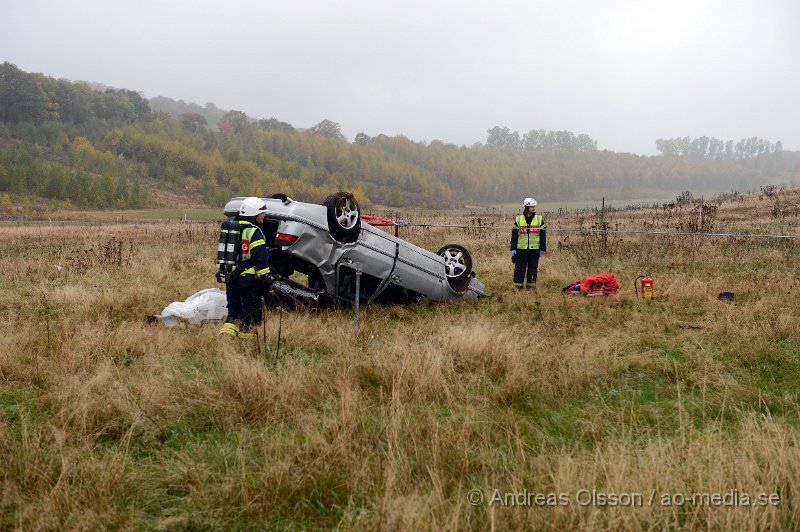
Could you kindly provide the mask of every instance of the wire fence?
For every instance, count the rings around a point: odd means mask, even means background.
[[[800,239],[800,235],[782,235],[747,233],[712,233],[677,231],[657,231],[606,229],[568,228],[556,228],[548,227],[546,231],[551,232],[582,233],[587,234],[595,233],[600,234],[628,234],[651,235],[691,236],[708,237],[762,238],[769,239]],[[511,227],[470,225],[452,224],[414,224],[399,222],[394,227],[406,227],[410,228],[414,227],[427,228],[452,228],[496,230],[509,231]]]

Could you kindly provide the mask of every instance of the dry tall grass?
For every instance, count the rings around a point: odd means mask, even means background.
[[[507,229],[500,231],[403,229],[400,235],[431,250],[447,242],[461,242],[473,252],[477,272],[494,297],[462,304],[366,308],[356,332],[351,309],[286,314],[280,320],[282,343],[277,349],[278,315],[269,315],[259,344],[217,338],[215,325],[170,330],[145,323],[146,316],[213,283],[215,224],[143,223],[106,226],[0,228],[0,253],[5,266],[0,301],[5,330],[0,343],[0,527],[25,529],[186,528],[592,529],[795,529],[800,525],[798,432],[800,360],[800,242],[623,236],[601,257],[588,236],[551,231],[537,292],[512,293]],[[718,205],[716,230],[798,233],[799,216],[774,207],[800,203],[798,191],[786,190],[768,197],[746,196]],[[603,270],[617,274],[622,292],[610,298],[564,298],[559,289],[572,280]],[[777,493],[779,505],[732,507],[701,502],[665,505],[665,495]],[[662,209],[614,212],[607,219],[623,228],[674,226],[689,214]],[[508,494],[563,494],[569,505],[521,507]],[[583,503],[592,493],[641,495],[643,503],[625,507]],[[633,278],[647,271],[656,278],[656,301],[643,302],[632,293]],[[550,227],[587,226],[593,214],[549,216]],[[500,223],[510,215],[494,212],[465,218]],[[737,292],[733,305],[715,298],[722,290]],[[479,490],[485,501],[470,505],[469,490]],[[507,504],[489,502],[499,494]]]

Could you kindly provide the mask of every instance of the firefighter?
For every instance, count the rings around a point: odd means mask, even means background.
[[[527,289],[535,287],[537,280],[537,274],[540,255],[544,254],[546,250],[546,226],[542,216],[535,213],[537,203],[535,199],[528,197],[523,201],[523,213],[517,216],[512,231],[510,250],[512,255],[512,261],[515,265],[513,278],[514,288],[518,290],[526,286],[523,281],[527,281]]]
[[[246,338],[255,336],[250,330],[262,321],[262,299],[264,290],[269,288],[270,279],[269,254],[263,231],[259,226],[263,223],[267,208],[264,201],[255,197],[248,197],[242,201],[237,219],[241,230],[241,262],[234,277],[226,283],[226,292],[228,311],[226,322],[219,333]]]

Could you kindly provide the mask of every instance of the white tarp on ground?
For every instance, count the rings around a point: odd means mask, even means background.
[[[227,315],[227,302],[225,292],[217,288],[211,288],[197,292],[182,302],[178,301],[169,304],[158,317],[162,324],[169,327],[174,327],[186,322],[195,325],[202,325],[205,321],[223,320]]]

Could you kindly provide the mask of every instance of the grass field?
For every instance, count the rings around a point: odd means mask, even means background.
[[[800,190],[732,197],[698,219],[699,206],[612,213],[604,220],[577,213],[547,219],[551,229],[536,292],[512,293],[508,242],[511,214],[491,210],[453,220],[444,212],[429,220],[504,225],[508,230],[403,228],[400,236],[431,250],[451,241],[467,246],[492,298],[460,304],[365,308],[356,332],[351,308],[269,316],[258,344],[219,338],[213,325],[172,329],[147,324],[146,316],[213,285],[217,222],[138,223],[126,212],[125,222],[76,226],[0,227],[0,257],[5,267],[0,283],[0,305],[5,329],[0,344],[0,528],[9,529],[370,529],[797,529],[800,523],[800,241],[727,238],[581,235],[555,232],[558,227],[599,226],[664,230],[701,223],[703,230],[800,234]],[[615,297],[563,297],[561,286],[594,272],[614,272],[623,288]],[[647,303],[634,295],[633,278],[646,271],[654,275],[656,299]],[[723,290],[737,293],[733,304],[716,299]]]

